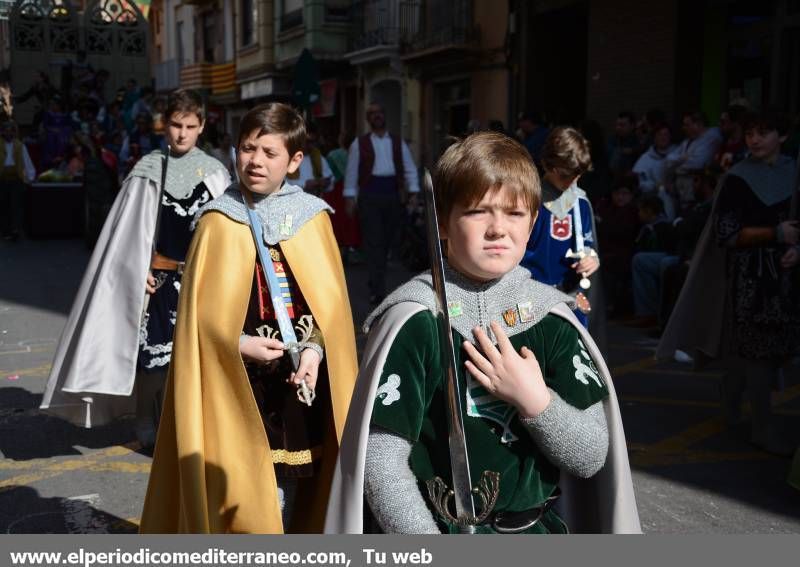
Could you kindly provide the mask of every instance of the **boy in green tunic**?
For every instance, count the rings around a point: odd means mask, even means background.
[[[437,165],[434,181],[441,236],[446,242],[445,278],[458,375],[463,394],[464,428],[473,482],[486,470],[500,473],[499,492],[493,511],[476,531],[486,533],[564,533],[568,531],[640,532],[618,409],[607,369],[592,340],[567,307],[568,296],[531,278],[530,273],[519,266],[539,209],[542,186],[523,146],[500,134],[481,131],[449,147]],[[445,380],[435,318],[435,300],[430,273],[422,273],[396,290],[366,320],[370,336],[361,366],[332,491],[338,515],[327,519],[327,532],[361,532],[360,488],[382,530],[391,533],[454,533],[458,529],[434,510],[425,482],[439,476],[451,487]]]

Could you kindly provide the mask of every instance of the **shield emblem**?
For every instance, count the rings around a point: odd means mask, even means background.
[[[550,233],[552,238],[559,241],[564,241],[569,240],[572,236],[572,215],[568,215],[560,220],[554,216],[551,216],[550,223]]]

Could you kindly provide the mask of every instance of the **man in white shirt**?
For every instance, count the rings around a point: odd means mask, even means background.
[[[4,239],[15,241],[19,238],[21,230],[25,184],[33,181],[36,177],[35,169],[25,146],[18,138],[16,124],[11,121],[5,121],[2,125],[0,133],[3,139],[0,145],[0,161],[3,165],[0,174],[0,233]]]
[[[674,173],[675,179],[673,191],[678,201],[680,213],[688,211],[695,201],[694,192],[693,173],[702,171],[712,162],[722,143],[722,136],[718,128],[709,128],[707,120],[702,112],[691,112],[683,114],[682,127],[687,138],[674,150],[666,156],[666,167],[668,171]]]
[[[386,262],[399,222],[402,209],[401,198],[403,186],[409,195],[413,196],[419,192],[419,181],[417,169],[407,145],[402,139],[387,132],[384,108],[374,101],[367,106],[366,117],[372,131],[356,139],[349,148],[343,195],[347,214],[352,217],[355,213],[357,199],[359,220],[361,225],[363,243],[369,274],[370,303],[376,304],[386,296],[385,282]]]

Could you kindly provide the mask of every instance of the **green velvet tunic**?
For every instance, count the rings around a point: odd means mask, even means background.
[[[435,318],[429,310],[413,315],[399,332],[389,351],[381,376],[372,415],[372,424],[402,436],[413,443],[410,463],[421,492],[430,506],[425,482],[438,475],[451,487],[446,407],[446,388]],[[515,408],[491,396],[465,369],[466,352],[457,346],[456,361],[464,411],[464,425],[473,483],[477,482],[484,470],[500,472],[500,491],[494,511],[521,511],[539,506],[557,487],[560,469],[546,459],[520,421]],[[585,409],[606,397],[609,393],[574,326],[551,313],[529,329],[514,334],[514,326],[504,328],[517,352],[525,345],[536,355],[547,386],[576,408]],[[552,510],[529,533],[564,532],[566,528]],[[461,345],[466,338],[453,330],[454,345]],[[453,527],[445,524],[437,517],[443,530],[454,531]],[[491,532],[489,527],[482,525],[478,531]]]

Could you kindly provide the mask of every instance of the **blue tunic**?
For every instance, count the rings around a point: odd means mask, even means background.
[[[584,248],[596,249],[593,231],[593,216],[591,206],[584,192],[577,187],[561,192],[544,180],[543,185],[543,201],[522,261],[523,266],[531,271],[533,278],[542,283],[554,286],[565,292],[570,293],[577,289],[581,276],[570,266],[578,260],[566,257],[568,250],[576,251],[575,225],[573,205],[577,198],[579,202]],[[584,325],[588,325],[588,318],[578,310],[576,314]]]

